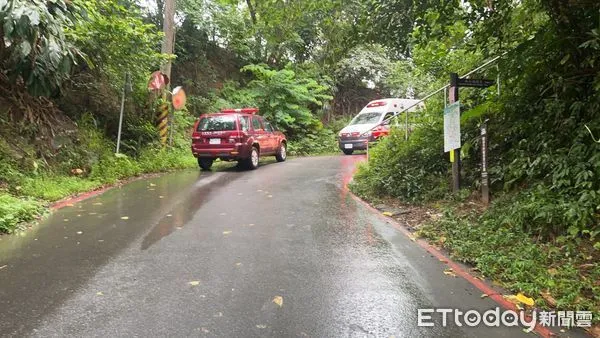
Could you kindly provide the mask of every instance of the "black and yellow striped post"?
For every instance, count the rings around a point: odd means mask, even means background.
[[[168,125],[169,107],[168,103],[164,100],[159,106],[159,110],[157,116],[157,124],[159,132],[160,139],[163,146],[166,145],[168,133]]]

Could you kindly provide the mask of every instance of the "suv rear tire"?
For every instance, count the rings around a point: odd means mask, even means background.
[[[277,161],[278,162],[282,162],[286,160],[287,156],[287,147],[285,142],[281,142],[279,147],[275,156]]]
[[[342,150],[345,155],[351,155],[353,154],[353,150],[345,149]]]
[[[212,166],[214,160],[211,158],[197,158],[199,167],[203,170],[210,170],[210,169]]]
[[[245,160],[244,159],[244,164],[247,169],[253,170],[257,168],[258,168],[259,163],[259,159],[260,153],[257,147],[253,146],[250,153],[250,157]]]

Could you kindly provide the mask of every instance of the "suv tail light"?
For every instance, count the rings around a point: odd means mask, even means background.
[[[237,133],[232,133],[229,137],[228,143],[242,143],[246,141],[247,137],[246,133],[244,132],[235,132]]]

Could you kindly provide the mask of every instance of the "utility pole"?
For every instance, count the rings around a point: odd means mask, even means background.
[[[165,0],[164,5],[164,13],[163,28],[164,36],[161,51],[164,54],[173,54],[174,52],[175,29],[174,20],[176,0]],[[169,81],[166,87],[166,91],[169,92],[171,80],[171,60],[169,59],[162,65],[161,70],[166,76]],[[174,113],[171,113],[168,120],[169,136],[169,145],[172,145],[174,122]],[[163,94],[163,99],[166,99],[166,93]]]
[[[174,23],[174,19],[176,0],[165,0],[164,5],[164,11],[163,28],[164,36],[161,51],[164,54],[173,54],[174,49],[175,31]],[[171,76],[171,60],[169,60],[162,65],[161,70],[170,80]]]

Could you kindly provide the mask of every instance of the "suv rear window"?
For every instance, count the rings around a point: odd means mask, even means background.
[[[217,115],[215,116],[210,116],[202,118],[198,124],[197,131],[227,131],[236,130],[236,115]]]

